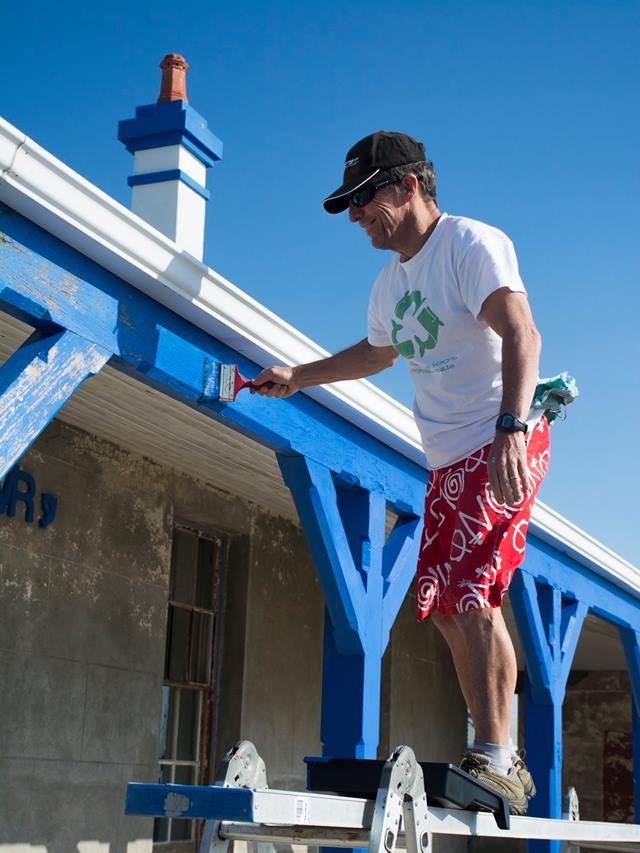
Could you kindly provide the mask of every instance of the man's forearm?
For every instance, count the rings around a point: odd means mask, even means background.
[[[538,377],[538,369],[540,350],[540,337],[535,326],[514,329],[502,338],[502,369],[503,391],[501,412],[510,412],[522,419],[526,418],[530,409]]]
[[[392,347],[373,347],[368,342],[366,338],[356,344],[330,357],[294,367],[294,381],[301,387],[326,384],[338,381],[361,378],[375,374],[392,365],[396,359],[397,355]]]

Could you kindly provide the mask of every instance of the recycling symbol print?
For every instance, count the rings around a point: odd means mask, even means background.
[[[434,312],[426,305],[426,300],[418,290],[411,292],[407,291],[397,303],[394,310],[395,318],[392,318],[392,330],[391,337],[392,343],[398,354],[405,358],[410,359],[415,355],[417,349],[421,357],[428,350],[433,349],[436,345],[438,337],[439,327],[444,325]],[[402,335],[404,328],[404,320],[410,318],[415,319],[425,332],[423,336],[406,332]]]

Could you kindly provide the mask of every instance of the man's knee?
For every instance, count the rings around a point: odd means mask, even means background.
[[[467,637],[485,633],[497,629],[501,630],[505,624],[500,606],[493,608],[481,608],[461,613],[446,615],[433,611],[430,617],[442,635],[446,638],[455,638],[456,636]]]

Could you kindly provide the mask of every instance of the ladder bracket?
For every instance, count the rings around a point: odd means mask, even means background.
[[[404,819],[406,846],[408,853],[425,853],[429,845],[427,802],[422,771],[411,748],[407,746],[398,746],[384,765],[377,793],[368,853],[393,853],[400,830],[400,820]]]
[[[220,787],[247,788],[258,790],[268,789],[265,763],[258,753],[254,744],[247,740],[241,740],[228,751],[216,772],[213,785]],[[224,839],[219,836],[222,820],[206,820],[198,853],[228,853],[229,839]],[[260,842],[254,845],[257,849],[256,853],[273,853],[274,848],[272,844]]]

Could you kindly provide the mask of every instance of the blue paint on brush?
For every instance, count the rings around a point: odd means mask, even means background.
[[[203,363],[203,380],[202,393],[198,401],[200,403],[205,402],[218,401],[220,396],[220,363],[206,356]]]

